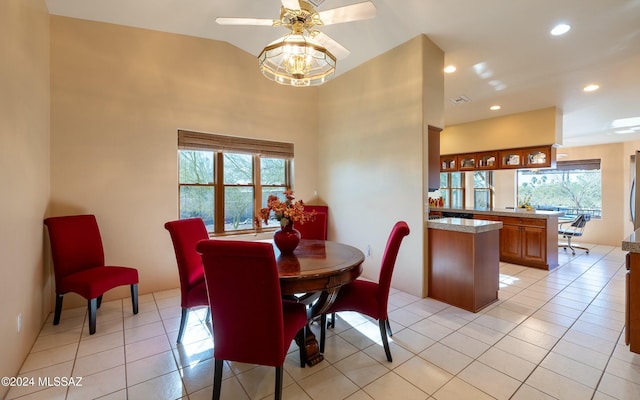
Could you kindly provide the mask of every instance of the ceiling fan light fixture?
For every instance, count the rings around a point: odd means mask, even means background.
[[[258,57],[259,67],[264,76],[280,84],[300,87],[321,85],[333,78],[335,73],[336,59],[325,47],[313,39],[301,33],[292,32],[271,43],[264,48]]]

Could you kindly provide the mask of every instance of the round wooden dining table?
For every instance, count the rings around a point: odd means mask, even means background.
[[[361,251],[354,247],[336,242],[320,240],[302,240],[292,255],[282,255],[274,244],[274,250],[279,271],[281,291],[284,297],[294,298],[303,301],[307,299],[313,299],[313,303],[310,302],[309,317],[310,321],[317,316],[323,314],[335,300],[340,287],[358,278],[362,272],[362,266],[365,256]],[[309,366],[319,363],[323,358],[319,351],[317,341],[311,330],[307,329],[306,339],[297,338],[298,346],[306,348],[306,361]]]

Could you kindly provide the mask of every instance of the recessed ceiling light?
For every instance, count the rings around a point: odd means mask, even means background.
[[[583,88],[583,91],[588,92],[590,92],[598,90],[600,86],[597,84],[589,84]]]
[[[502,109],[500,108],[502,107],[498,105],[494,105],[490,107],[490,110],[495,111]]]
[[[456,71],[456,67],[454,65],[450,65],[446,67],[445,66],[444,71],[446,73],[452,73]]]
[[[550,31],[551,35],[556,36],[562,35],[568,32],[571,28],[571,26],[567,24],[562,23],[557,25]]]

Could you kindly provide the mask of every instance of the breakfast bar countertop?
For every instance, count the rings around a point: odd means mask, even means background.
[[[626,251],[634,253],[640,253],[640,229],[637,230],[628,237],[622,241],[621,247],[623,251]]]
[[[452,218],[447,218],[433,219],[427,221],[427,228],[445,230],[467,233],[481,233],[501,229],[503,226],[503,222],[459,218]]]
[[[509,217],[514,216],[518,217],[547,219],[550,217],[559,217],[565,214],[563,211],[544,211],[540,210],[530,211],[525,211],[525,209],[515,209],[517,208],[509,209],[484,209],[460,208],[430,207],[429,211],[432,212],[455,213],[468,214],[476,214],[500,216],[505,216]]]

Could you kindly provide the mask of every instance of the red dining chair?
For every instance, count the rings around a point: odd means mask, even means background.
[[[196,247],[202,256],[210,304],[215,311],[212,316],[214,343],[214,382],[213,399],[219,399],[221,392],[223,360],[271,366],[276,367],[275,398],[280,400],[282,393],[283,365],[287,352],[294,337],[300,333],[304,339],[304,330],[307,323],[307,316],[304,304],[282,300],[278,270],[272,245],[268,243],[224,240],[205,240],[198,243]],[[300,351],[301,361],[304,356],[303,345]]]
[[[335,312],[346,311],[355,311],[378,320],[380,332],[387,360],[391,362],[392,358],[388,342],[387,335],[393,336],[388,319],[387,306],[392,276],[398,252],[402,241],[410,232],[408,225],[403,221],[399,221],[394,226],[388,239],[382,260],[378,283],[359,279],[342,286],[339,290],[335,301],[326,312],[332,314],[332,320],[329,325],[333,328],[335,324]],[[321,330],[320,351],[324,353],[324,348],[327,323],[326,314],[322,314],[321,319]]]
[[[98,225],[94,215],[76,215],[45,218],[44,223],[48,228],[55,278],[56,301],[53,325],[59,325],[62,308],[64,293],[75,292],[88,300],[89,331],[92,336],[96,330],[96,313],[101,304],[103,294],[113,288],[124,285],[131,285],[131,291],[133,314],[138,314],[138,271],[134,268],[119,266],[105,266],[104,251]]]
[[[181,343],[187,324],[190,309],[203,306],[209,307],[209,303],[204,276],[204,271],[200,254],[196,250],[196,244],[201,240],[209,238],[207,230],[202,219],[198,218],[191,218],[167,222],[164,226],[169,232],[174,248],[179,274],[181,294],[181,305],[182,311],[179,332],[178,331],[177,343]],[[209,321],[210,315],[210,307],[207,312],[207,321]]]
[[[327,240],[328,210],[328,206],[320,206],[304,205],[304,211],[316,211],[315,221],[308,221],[303,224],[297,223],[294,228],[299,231],[302,239]]]

